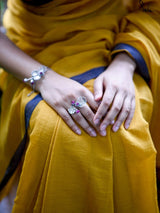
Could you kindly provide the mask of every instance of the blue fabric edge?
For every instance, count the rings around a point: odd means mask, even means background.
[[[119,43],[121,44],[116,45],[114,49],[113,48],[113,52],[115,50],[125,50],[129,52],[134,59],[137,65],[138,71],[140,74],[148,84],[150,80],[149,72],[145,61],[143,57],[139,51],[134,47],[128,44],[123,43]]]
[[[34,97],[31,101],[28,102],[25,108],[25,127],[26,131],[27,131],[29,124],[30,118],[32,114],[32,113],[37,105],[42,99],[43,101],[43,99],[39,93],[38,95]]]
[[[41,95],[39,93],[38,95],[34,97],[31,101],[28,102],[25,108],[25,132],[24,136],[22,140],[18,146],[14,154],[11,159],[4,176],[1,182],[0,183],[0,192],[3,189],[11,177],[18,166],[19,163],[21,159],[23,154],[26,147],[27,139],[27,130],[29,125],[29,121],[33,111],[37,105],[42,99]]]
[[[101,73],[105,71],[106,67],[105,66],[101,66],[101,67],[94,68],[83,73],[75,76],[71,77],[71,79],[76,81],[80,83],[80,84],[84,84],[86,82],[90,80],[98,77]]]

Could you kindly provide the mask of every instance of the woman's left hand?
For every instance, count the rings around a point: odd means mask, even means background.
[[[100,102],[99,107],[94,117],[94,122],[96,125],[100,125],[100,129],[101,135],[106,136],[106,129],[109,124],[113,125],[112,130],[116,132],[124,121],[124,128],[128,129],[134,114],[135,108],[135,90],[133,80],[133,76],[136,66],[135,62],[125,53],[119,53],[114,59],[105,72],[100,75],[95,81],[94,86],[94,94],[95,100]]]

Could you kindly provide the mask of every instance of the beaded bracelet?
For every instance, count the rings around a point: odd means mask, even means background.
[[[36,81],[39,81],[44,75],[47,71],[48,69],[48,67],[47,67],[43,65],[42,65],[39,70],[36,70],[32,71],[31,76],[30,78],[24,78],[24,82],[26,82],[30,81],[31,86],[32,88],[32,92],[31,92],[26,96],[29,96],[33,93],[35,92],[35,87]]]

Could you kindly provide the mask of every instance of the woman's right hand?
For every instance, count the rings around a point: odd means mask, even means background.
[[[76,134],[80,135],[81,131],[77,124],[83,128],[89,135],[94,137],[96,136],[96,132],[95,130],[99,131],[98,127],[94,124],[93,120],[94,116],[94,112],[92,111],[96,111],[98,107],[98,103],[94,100],[94,97],[92,93],[85,87],[79,83],[73,80],[60,75],[53,71],[54,70],[49,69],[41,80],[36,82],[36,88],[41,94],[41,95],[46,102],[59,114],[66,123]],[[78,97],[81,97],[79,96],[86,97],[87,101],[88,104],[85,104],[85,106],[81,108],[79,113],[69,114],[68,109],[71,105],[71,101],[76,101]]]

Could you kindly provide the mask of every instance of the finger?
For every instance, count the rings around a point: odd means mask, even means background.
[[[108,110],[112,103],[114,99],[116,92],[116,90],[112,88],[107,88],[105,92],[101,103],[100,104],[100,105],[94,117],[94,122],[97,126],[98,125],[103,117],[107,114]]]
[[[94,97],[95,101],[98,101],[102,99],[103,93],[103,85],[102,78],[98,77],[100,78],[97,78],[94,82]]]
[[[80,111],[83,116],[92,126],[93,128],[94,126],[94,130],[95,128],[98,132],[99,130],[99,126],[95,125],[93,121],[94,115],[94,114],[90,107],[86,104],[85,106],[80,109]]]
[[[123,93],[119,93],[121,92],[117,93],[115,97],[112,105],[110,109],[102,122],[100,128],[101,131],[104,131],[107,127],[108,125],[112,124],[116,117],[118,115],[122,108],[125,96],[125,94]]]
[[[80,129],[73,120],[69,113],[67,112],[65,108],[60,108],[56,110],[61,117],[65,122],[72,130],[74,132],[79,135],[81,135],[81,130]]]
[[[87,89],[85,95],[84,93],[85,98],[86,96],[87,102],[92,109],[96,111],[97,111],[98,107],[99,107],[99,103],[95,101],[93,94],[88,90]]]
[[[87,132],[90,136],[95,137],[97,136],[96,132],[86,120],[82,115],[80,111],[79,113],[76,113],[72,115],[73,118],[76,122],[77,123]]]
[[[128,129],[133,118],[135,110],[135,99],[133,99],[131,105],[131,109],[129,113],[125,122],[125,128]]]
[[[93,117],[92,113],[93,113],[89,106],[86,103],[86,98],[82,96],[79,96],[76,100],[72,100],[71,103],[70,107],[66,106],[69,105],[67,102],[64,102],[64,109],[65,107],[69,115],[64,114],[63,115],[61,111],[61,115],[63,119],[64,119],[69,126],[73,129],[77,127],[78,126],[74,127],[73,124],[75,124],[70,122],[72,121],[68,118],[71,117],[76,121],[75,122],[79,124],[89,135],[94,137],[96,136],[96,132],[87,121],[82,115],[80,112],[80,110],[84,108],[84,107],[87,108],[87,114],[89,110],[89,114],[88,117],[91,116]],[[56,110],[59,112],[59,109]],[[90,120],[91,122],[91,117]],[[76,131],[77,133],[77,130]]]
[[[61,107],[59,100],[58,102],[56,98],[55,97],[54,102],[49,101],[52,99],[48,98],[47,98],[45,99],[48,104],[57,112],[64,121],[72,130],[74,132],[79,135],[81,135],[81,131],[80,129],[73,120],[72,118],[66,109],[67,106],[63,107]],[[63,103],[65,103],[65,105],[70,105],[68,104],[64,101]]]
[[[114,125],[113,124],[113,128],[112,128],[114,132],[118,131],[118,130],[123,122],[125,121],[131,110],[131,98],[127,97],[124,101],[124,104],[123,104],[121,112],[120,112]]]

